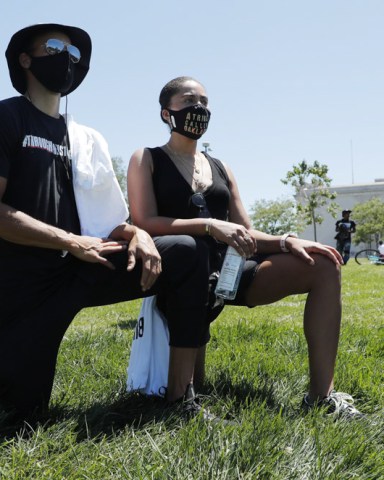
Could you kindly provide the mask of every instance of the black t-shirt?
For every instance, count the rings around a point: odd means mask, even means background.
[[[66,126],[63,117],[54,118],[42,112],[35,107],[25,97],[14,97],[0,102],[0,176],[7,179],[7,186],[2,201],[7,204],[45,223],[58,227],[76,234],[80,234],[80,225],[73,190],[69,160],[70,156],[66,139]],[[0,253],[5,250],[14,246],[3,240],[0,243]],[[23,247],[18,246],[14,248],[29,249],[31,247]]]
[[[341,241],[351,241],[351,231],[355,231],[356,225],[355,221],[349,220],[341,219],[336,222],[336,229],[338,233],[335,237],[337,239]]]

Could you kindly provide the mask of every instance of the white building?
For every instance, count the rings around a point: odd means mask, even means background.
[[[352,210],[350,219],[353,220],[353,208],[356,204],[365,202],[374,198],[378,198],[384,202],[384,178],[380,178],[369,184],[355,184],[351,185],[330,187],[330,191],[337,193],[336,203],[340,205],[340,211],[335,219],[327,212],[325,207],[318,211],[324,219],[322,224],[317,224],[316,228],[317,234],[317,241],[329,245],[336,246],[336,241],[334,238],[336,234],[335,227],[336,221],[342,217],[341,212],[348,209]],[[308,225],[299,237],[314,240],[314,233],[312,225]],[[354,245],[352,236],[351,254],[360,249],[366,246],[362,244],[358,246]]]

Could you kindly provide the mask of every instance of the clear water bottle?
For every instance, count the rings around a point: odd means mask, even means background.
[[[216,288],[215,293],[217,296],[228,300],[233,300],[236,295],[240,280],[244,264],[246,259],[239,254],[232,246],[228,246],[222,267]]]

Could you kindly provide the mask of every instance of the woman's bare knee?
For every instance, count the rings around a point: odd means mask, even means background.
[[[340,265],[337,265],[327,258],[321,255],[314,256],[316,262],[314,267],[316,271],[315,279],[321,281],[325,281],[335,283],[341,283],[341,269]]]
[[[290,255],[278,255],[274,258],[269,259],[261,264],[245,296],[247,305],[251,307],[275,302],[291,295],[308,293],[315,287],[331,286],[336,290],[340,288],[340,267],[336,265],[329,259],[323,255],[314,255],[315,265],[309,265],[297,257]]]

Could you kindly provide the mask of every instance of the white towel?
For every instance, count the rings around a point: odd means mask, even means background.
[[[67,116],[67,124],[71,149],[74,192],[81,226],[81,234],[104,238],[108,236],[114,228],[126,221],[128,217],[128,208],[115,174],[107,142],[101,134],[92,128],[76,123],[71,116]]]

